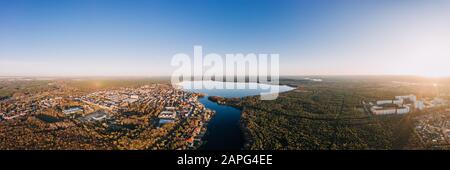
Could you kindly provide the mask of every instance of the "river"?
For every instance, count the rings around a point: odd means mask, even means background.
[[[239,97],[254,96],[258,95],[262,92],[268,92],[267,88],[277,85],[270,85],[254,83],[241,83],[229,82],[207,81],[198,81],[196,82],[184,82],[180,83],[182,88],[188,91],[205,94],[206,96],[200,99],[200,102],[209,109],[217,111],[216,112],[215,116],[209,121],[206,134],[203,138],[204,144],[198,149],[205,150],[241,150],[244,146],[245,140],[240,126],[241,110],[235,108],[230,106],[220,105],[209,100],[207,96],[218,96],[230,98]],[[223,85],[224,88],[228,85],[245,85],[246,89],[209,89],[203,88],[195,89],[192,83],[201,83],[211,85]],[[283,92],[293,90],[294,88],[287,86],[278,86],[279,92]],[[250,89],[249,85],[258,85],[258,89]]]

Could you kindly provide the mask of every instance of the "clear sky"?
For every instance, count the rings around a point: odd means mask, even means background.
[[[102,0],[1,0],[0,5],[0,76],[141,76],[170,75],[175,68],[170,66],[171,57],[177,53],[193,54],[193,45],[202,45],[205,53],[280,53],[281,74],[285,75],[400,74],[432,76],[450,76],[450,0],[307,0],[290,1],[276,0],[229,0],[225,1],[211,0],[134,0],[130,1]]]

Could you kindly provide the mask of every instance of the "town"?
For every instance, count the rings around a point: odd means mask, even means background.
[[[202,138],[206,130],[206,125],[215,112],[205,108],[198,100],[201,94],[192,93],[173,88],[166,84],[151,84],[133,88],[123,87],[96,91],[87,93],[68,87],[63,83],[53,83],[46,86],[54,86],[55,89],[33,93],[16,94],[11,97],[2,99],[0,103],[0,121],[2,125],[28,126],[37,122],[37,127],[29,130],[36,131],[46,131],[55,130],[60,131],[66,135],[75,129],[85,131],[94,140],[104,141],[106,148],[117,149],[195,149],[202,144]],[[14,142],[6,142],[4,137],[1,142],[3,148],[14,148]],[[12,127],[2,128],[2,136],[22,129],[18,128],[8,131]],[[77,146],[67,146],[67,149],[84,149],[83,145]],[[37,140],[33,145],[44,142],[40,147],[44,147],[50,142]],[[75,143],[81,139],[71,139]]]
[[[436,149],[450,149],[450,109],[442,109],[437,111],[432,111],[432,113],[419,116],[415,118],[416,122],[414,130],[418,137],[419,141],[423,148]]]

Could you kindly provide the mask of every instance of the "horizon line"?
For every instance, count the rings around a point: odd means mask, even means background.
[[[69,75],[65,76],[61,75],[8,75],[6,76],[0,75],[0,78],[152,78],[171,77],[171,75],[151,75],[147,76],[143,75]],[[279,77],[292,77],[296,76],[301,77],[309,77],[307,76],[314,77],[350,77],[354,76],[361,77],[363,76],[368,77],[380,77],[384,76],[389,77],[416,77],[434,79],[443,79],[450,78],[450,75],[444,76],[429,76],[409,74],[295,74],[297,75],[290,74],[287,74],[283,75],[279,75]],[[239,76],[234,76],[237,77],[258,77],[256,76],[248,76],[237,75]],[[200,77],[198,76],[189,76],[192,77]]]

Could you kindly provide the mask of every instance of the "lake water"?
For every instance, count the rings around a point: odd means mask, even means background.
[[[218,96],[230,98],[237,97],[256,96],[263,92],[269,92],[268,88],[277,86],[275,85],[271,85],[252,83],[219,82],[215,81],[203,81],[191,82],[187,81],[179,84],[183,89],[193,92],[206,94],[206,96],[200,99],[200,102],[208,108],[216,111],[216,115],[208,122],[207,132],[203,139],[205,143],[199,148],[203,150],[239,150],[243,148],[245,142],[243,134],[240,127],[241,110],[228,106],[218,104],[209,100],[207,96]],[[201,83],[209,85],[245,85],[246,89],[208,89],[206,88],[194,89],[192,84]],[[278,86],[279,92],[283,92],[293,90],[294,88],[287,86]],[[258,89],[250,89],[249,85],[257,85]]]

